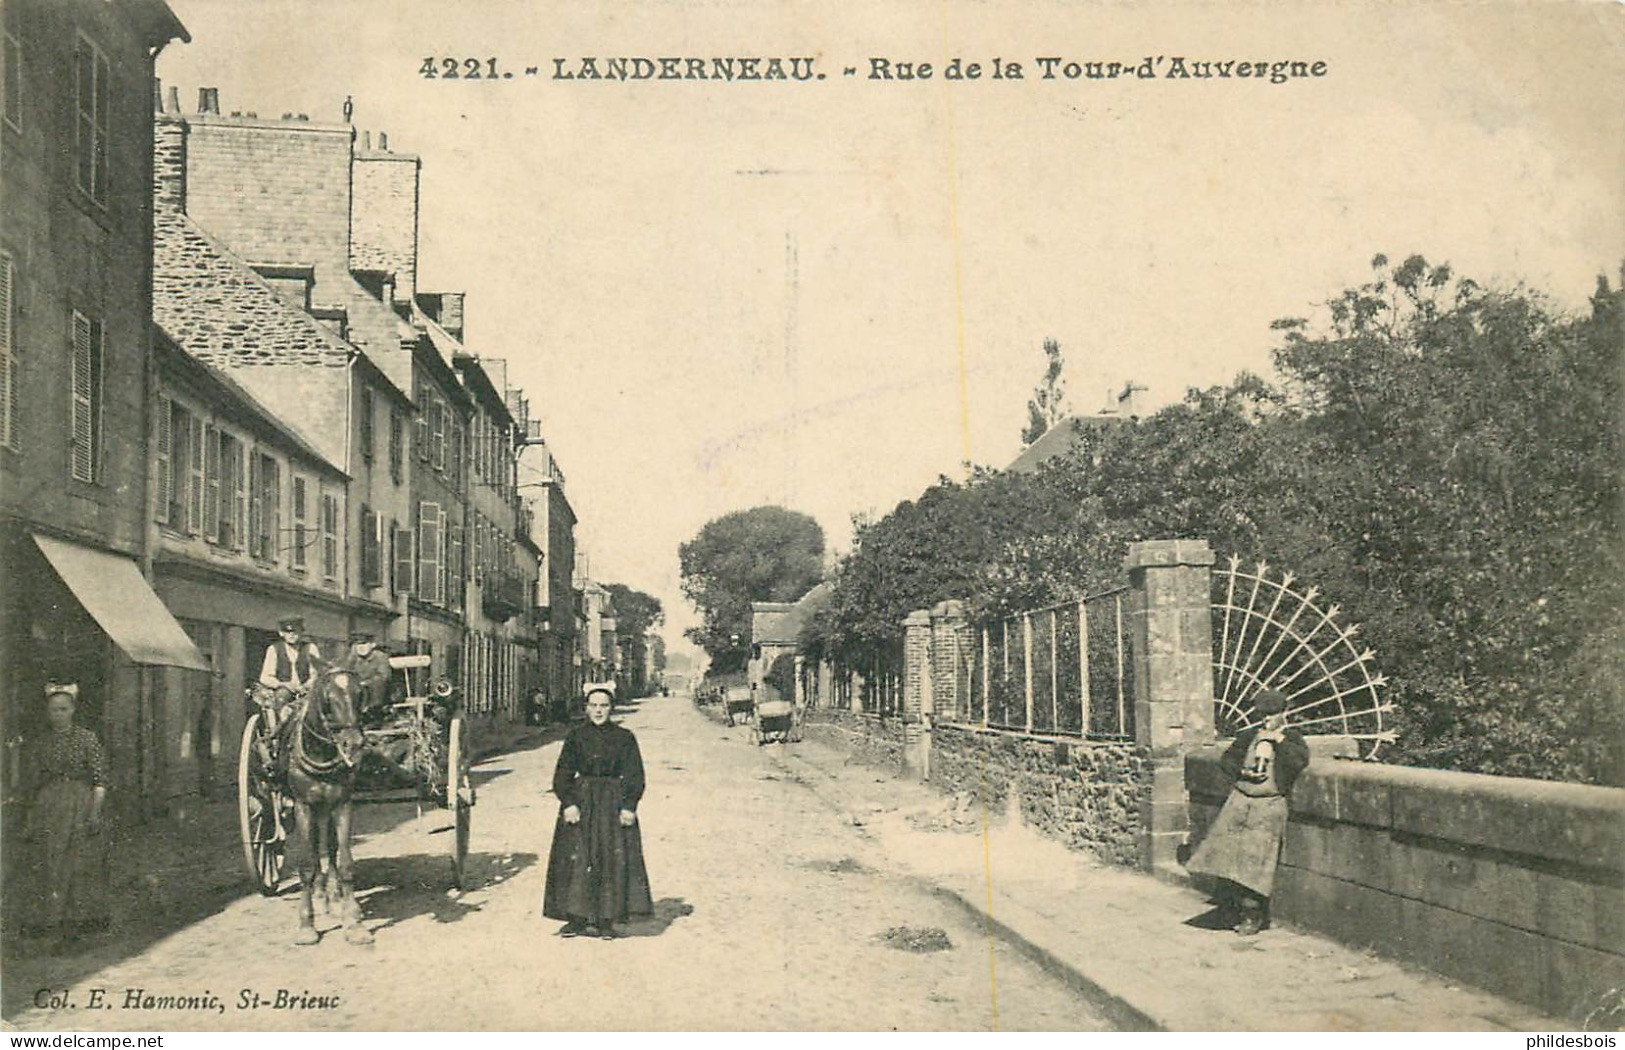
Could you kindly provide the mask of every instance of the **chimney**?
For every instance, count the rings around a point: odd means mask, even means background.
[[[441,327],[461,342],[464,338],[464,292],[442,292],[440,296],[440,311],[437,320]]]
[[[184,212],[186,208],[187,133],[189,128],[181,112],[178,87],[170,86],[168,94],[168,104],[155,116],[153,147],[153,180],[154,202],[160,208],[168,208]]]
[[[198,114],[220,116],[219,102],[219,89],[214,87],[199,88],[198,99]]]
[[[371,151],[372,147],[371,131],[362,131],[362,147],[363,151]]]
[[[388,146],[387,133],[380,131],[378,138],[378,150],[386,152],[388,151]]]

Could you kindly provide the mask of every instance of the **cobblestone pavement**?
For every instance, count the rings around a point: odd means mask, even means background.
[[[126,957],[93,970],[74,960],[29,959],[7,966],[8,1001],[18,1001],[15,982],[63,993],[72,1008],[22,1010],[11,1022],[20,1029],[657,1029],[787,1030],[1101,1029],[1104,1021],[1071,990],[990,939],[961,912],[887,871],[886,859],[841,810],[821,801],[777,747],[754,748],[745,734],[710,722],[683,697],[647,700],[621,716],[641,740],[651,787],[640,810],[657,914],[615,941],[562,940],[538,912],[555,805],[547,787],[559,744],[503,755],[477,767],[471,891],[450,892],[445,820],[437,811],[416,820],[410,806],[364,808],[356,850],[366,923],[377,935],[372,947],[352,946],[331,930],[315,948],[293,946],[298,895],[236,897]],[[150,996],[213,996],[221,1009],[125,1009],[132,988]],[[900,950],[883,937],[898,927],[943,930],[952,947],[928,952]],[[89,1009],[94,989],[102,989],[110,1009]],[[256,992],[263,1006],[240,1009]]]

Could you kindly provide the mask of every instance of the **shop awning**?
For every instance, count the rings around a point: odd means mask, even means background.
[[[58,576],[113,642],[135,663],[201,670],[211,669],[206,659],[151,588],[134,561],[126,557],[35,533],[34,541]]]

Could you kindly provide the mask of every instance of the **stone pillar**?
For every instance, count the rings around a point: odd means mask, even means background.
[[[1149,870],[1181,876],[1176,853],[1187,837],[1188,815],[1184,778],[1184,756],[1214,739],[1213,715],[1210,571],[1215,557],[1205,540],[1157,540],[1131,544],[1125,562],[1130,584],[1128,628],[1133,648],[1135,742],[1149,750],[1153,782],[1140,807],[1141,865]]]
[[[971,649],[972,633],[961,602],[950,600],[938,604],[932,611],[932,681],[930,714],[933,722],[967,718],[966,709],[970,699],[967,669],[972,666]]]
[[[923,609],[910,614],[903,622],[904,634],[904,684],[902,722],[904,736],[903,747],[903,769],[923,779],[927,776],[930,737],[925,728],[932,706],[931,692],[932,676],[931,614]]]

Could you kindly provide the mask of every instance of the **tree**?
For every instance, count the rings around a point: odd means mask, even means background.
[[[850,660],[896,639],[903,615],[946,598],[967,599],[975,616],[1061,601],[1115,582],[1127,543],[1148,538],[1201,535],[1221,553],[1289,568],[1344,608],[1387,673],[1401,731],[1394,761],[1452,769],[1625,785],[1625,327],[1625,292],[1600,279],[1587,317],[1564,316],[1528,288],[1488,290],[1414,255],[1396,266],[1378,256],[1371,280],[1329,299],[1321,320],[1281,320],[1273,381],[1243,374],[1228,386],[1189,391],[1184,401],[1137,423],[1081,430],[1074,447],[1027,475],[982,474],[963,485],[945,481],[859,530],[857,546],[836,570],[834,593],[808,634],[825,652]]]
[[[664,621],[662,603],[653,596],[620,583],[611,583],[606,585],[616,617],[616,632],[625,645],[626,672],[633,695],[643,695],[648,685],[645,676],[645,657],[650,641],[651,632]]]
[[[685,633],[710,656],[712,672],[725,673],[743,668],[749,653],[752,601],[795,601],[822,579],[825,543],[822,529],[812,517],[777,506],[762,506],[714,518],[679,549],[683,593],[702,615],[702,625]]]
[[[1023,446],[1029,446],[1056,424],[1067,417],[1065,384],[1062,378],[1063,361],[1060,345],[1056,339],[1046,339],[1043,345],[1046,362],[1044,373],[1028,404],[1029,420],[1022,433]]]

